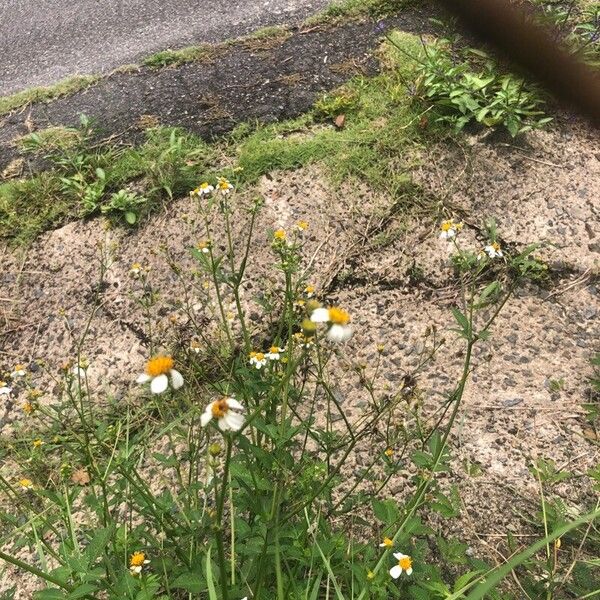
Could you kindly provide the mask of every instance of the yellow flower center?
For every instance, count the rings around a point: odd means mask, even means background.
[[[279,347],[273,346],[270,349],[270,353],[274,354],[277,353],[278,353],[282,350]]]
[[[350,320],[350,316],[347,312],[342,309],[335,307],[329,309],[329,319],[332,323],[342,325],[346,325]]]
[[[393,455],[393,449],[391,448],[387,448],[385,451],[385,455],[388,457],[392,457]]]
[[[371,580],[375,578],[375,573],[371,571],[368,571],[367,577],[370,581]]]
[[[308,294],[313,294],[315,291],[315,287],[312,285],[307,285],[305,289],[305,293]]]
[[[33,444],[34,448],[37,448],[41,446],[43,442],[42,441],[41,439],[37,439],[33,441]]]
[[[146,372],[149,376],[154,377],[165,374],[169,373],[172,369],[174,365],[174,362],[172,358],[167,356],[157,356],[148,361],[146,368]]]
[[[388,548],[394,547],[393,546],[393,540],[389,539],[391,538],[386,537],[385,539],[384,537],[383,544]]]
[[[265,356],[264,353],[260,352],[254,352],[252,358],[257,359],[255,360],[260,361],[264,360]]]
[[[285,230],[281,229],[277,229],[273,234],[275,239],[279,240],[283,240],[286,238],[286,234]]]
[[[20,364],[16,364],[14,368],[14,371],[21,371],[25,369],[24,365]]]
[[[496,252],[500,250],[500,244],[498,242],[494,242],[492,245],[492,247]]]
[[[444,221],[441,225],[441,230],[446,232],[453,228],[453,223],[450,219],[450,221]]]
[[[133,263],[131,266],[131,270],[141,270],[141,264],[139,263]]]
[[[139,551],[134,553],[131,557],[130,562],[130,566],[134,567],[141,566],[144,564],[145,558],[145,554]]]
[[[8,384],[4,381],[0,380],[0,387],[6,387],[7,385]]]
[[[229,182],[227,179],[221,178],[223,179],[219,179],[218,184],[217,183],[218,188],[222,190],[226,190],[230,188],[231,187]]]
[[[412,561],[411,557],[407,556],[402,557],[404,558],[399,559],[399,563],[398,563],[401,568],[406,571],[412,567]]]
[[[308,222],[304,221],[299,221],[297,224],[298,228],[302,230],[306,230],[307,229],[309,225]]]
[[[204,190],[208,188],[209,187],[209,183],[208,182],[204,182],[200,184],[199,189]]]
[[[26,414],[30,414],[34,411],[34,407],[32,403],[28,402],[25,402],[23,406],[23,410]]]
[[[211,410],[213,418],[219,419],[225,416],[229,410],[229,406],[226,397],[213,403]]]
[[[19,483],[22,487],[27,488],[32,487],[33,483],[30,479],[24,478],[19,480]]]

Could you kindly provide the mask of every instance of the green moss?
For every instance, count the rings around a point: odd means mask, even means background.
[[[213,47],[207,44],[191,46],[176,50],[169,49],[155,53],[144,59],[143,65],[154,68],[161,68],[167,66],[175,66],[187,63],[206,59],[210,57],[214,49]]]
[[[15,245],[25,245],[31,242],[42,232],[75,215],[73,204],[61,191],[60,181],[53,172],[44,172],[31,179],[12,181],[0,185],[0,237],[11,240]]]
[[[65,95],[72,94],[97,82],[100,78],[99,76],[89,75],[78,75],[66,79],[51,86],[43,87],[37,87],[22,91],[9,96],[0,97],[0,115],[7,114],[14,110],[30,103],[50,100]]]
[[[323,11],[306,19],[304,23],[305,26],[312,26],[322,24],[336,23],[345,19],[369,16],[376,18],[383,18],[397,13],[404,8],[414,3],[416,0],[337,0],[328,5]]]

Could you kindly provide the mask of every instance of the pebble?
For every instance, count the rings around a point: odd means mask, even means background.
[[[524,399],[516,397],[518,398],[514,398],[508,399],[503,402],[503,406],[507,408],[516,406],[522,403]]]

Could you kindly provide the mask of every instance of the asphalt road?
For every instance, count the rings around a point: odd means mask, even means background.
[[[0,95],[5,95],[34,86],[51,84],[71,75],[104,73],[124,64],[133,63],[156,51],[204,42],[216,42],[248,33],[260,27],[290,22],[317,11],[328,4],[328,0],[0,0]]]

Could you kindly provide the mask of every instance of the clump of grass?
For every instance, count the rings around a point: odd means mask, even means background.
[[[26,245],[32,242],[40,233],[53,227],[57,224],[77,216],[77,210],[73,203],[62,191],[59,180],[52,172],[43,172],[32,178],[13,181],[0,184],[0,237],[10,240],[14,245]]]
[[[194,135],[170,128],[147,129],[145,143],[133,148],[100,148],[92,151],[88,149],[93,133],[84,117],[85,126],[75,130],[55,130],[28,138],[23,142],[28,151],[40,154],[54,164],[54,169],[40,173],[29,179],[10,181],[0,185],[0,237],[19,245],[29,243],[41,232],[78,216],[87,216],[100,213],[123,218],[130,224],[136,223],[162,203],[163,199],[186,193],[193,186],[212,160],[215,151]],[[128,189],[133,182],[143,191],[142,201],[137,193]]]
[[[392,15],[409,6],[415,2],[415,0],[338,0],[329,4],[324,10],[317,14],[307,18],[304,23],[305,26],[313,26],[323,24],[334,24],[346,19],[367,16],[374,18],[383,18]]]
[[[0,116],[10,113],[14,110],[31,103],[51,100],[58,97],[75,93],[97,82],[101,76],[91,75],[78,75],[70,77],[51,86],[31,88],[8,96],[0,97]]]
[[[147,57],[143,61],[143,65],[153,68],[160,68],[168,66],[178,66],[186,63],[210,59],[214,51],[214,47],[208,44],[191,46],[175,50],[169,49],[155,53]]]
[[[54,126],[36,131],[23,136],[16,141],[17,146],[22,150],[28,152],[37,152],[38,150],[44,152],[55,152],[64,151],[80,144],[82,137],[82,133],[80,129],[58,126]]]

